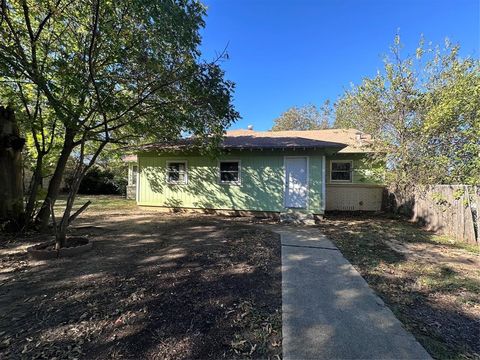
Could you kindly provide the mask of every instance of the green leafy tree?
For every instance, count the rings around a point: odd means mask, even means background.
[[[332,109],[329,100],[326,100],[320,109],[320,110],[314,105],[308,105],[300,107],[295,106],[287,110],[274,120],[274,124],[271,131],[298,130],[316,130],[329,128],[330,120],[332,116]]]
[[[171,140],[177,138],[184,132],[192,133],[200,143],[213,144],[220,139],[224,130],[239,116],[230,103],[234,84],[226,80],[219,63],[224,58],[224,54],[211,61],[202,60],[198,49],[201,41],[199,31],[204,25],[205,7],[197,1],[181,0],[125,0],[111,1],[89,0],[84,1],[40,0],[1,0],[0,25],[0,80],[8,87],[10,95],[20,98],[29,91],[24,107],[33,114],[39,102],[39,108],[48,109],[53,128],[48,131],[60,135],[59,154],[45,199],[37,216],[39,224],[45,227],[60,189],[60,184],[68,160],[72,156],[76,162],[74,173],[75,182],[72,186],[65,210],[57,226],[57,248],[65,245],[66,226],[79,214],[70,214],[82,178],[108,144],[127,144],[154,136],[159,140]],[[42,128],[39,117],[30,119],[34,129]]]
[[[426,49],[422,39],[415,55],[402,56],[402,45],[397,35],[389,57],[385,58],[383,71],[372,78],[365,78],[360,85],[354,86],[337,101],[335,108],[335,127],[353,127],[373,135],[375,140],[373,146],[376,151],[372,156],[373,161],[386,160],[388,168],[387,183],[402,187],[442,183],[463,183],[468,184],[479,183],[480,169],[478,157],[480,153],[479,130],[479,94],[480,69],[478,61],[469,58],[463,59],[458,56],[459,48],[447,42],[443,49]]]
[[[28,225],[28,221],[32,218],[36,210],[38,190],[42,182],[43,178],[48,176],[54,171],[56,162],[60,152],[60,147],[62,136],[61,129],[58,125],[55,115],[39,92],[35,90],[34,86],[25,82],[18,82],[15,87],[18,92],[15,92],[13,86],[3,86],[0,90],[0,98],[7,99],[10,106],[16,110],[17,117],[24,133],[26,138],[25,150],[23,160],[25,170],[32,173],[31,179],[27,178],[23,179],[28,185],[27,198],[24,218],[27,224],[23,224],[23,226]]]
[[[442,57],[437,54],[428,69],[430,75],[426,94],[424,100],[423,122],[420,130],[422,138],[426,145],[423,149],[422,156],[427,160],[424,165],[424,171],[429,174],[432,182],[456,183],[473,185],[480,184],[480,69],[479,62],[472,59],[459,59],[458,54],[459,47],[455,45],[447,56]]]

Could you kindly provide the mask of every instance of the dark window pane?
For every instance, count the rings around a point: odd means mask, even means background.
[[[230,171],[224,171],[226,172],[221,172],[221,181],[224,182],[237,182],[238,180],[238,172]]]
[[[332,171],[350,171],[351,169],[351,163],[349,162],[332,162]]]
[[[228,183],[230,182],[234,183],[235,182],[239,182],[239,162],[235,161],[227,161],[223,162],[224,161],[220,162],[220,181],[223,182]]]
[[[167,164],[167,181],[173,183],[186,183],[186,164],[183,162],[172,162]]]
[[[173,182],[178,182],[180,178],[180,174],[177,172],[169,172],[168,175],[168,181]]]
[[[181,172],[169,172],[168,175],[168,182],[182,183],[186,183],[186,177],[185,173]]]
[[[238,173],[239,166],[238,162],[221,162],[220,165],[220,171],[237,171]]]
[[[348,172],[334,172],[332,171],[331,179],[333,180],[344,181],[350,181],[351,179],[351,174],[348,170]]]
[[[169,163],[168,166],[168,170],[171,171],[184,171],[185,169],[185,163]]]

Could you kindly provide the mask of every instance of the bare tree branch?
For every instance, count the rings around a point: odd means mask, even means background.
[[[89,200],[76,211],[75,212],[75,213],[70,216],[68,220],[68,225],[70,225],[83,211],[87,209],[87,208],[91,203],[91,201]]]

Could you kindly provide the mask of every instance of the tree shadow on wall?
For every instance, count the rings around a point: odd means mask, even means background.
[[[224,209],[242,211],[280,211],[283,207],[283,178],[274,176],[272,169],[258,168],[242,168],[241,184],[219,184],[218,180],[218,172],[214,167],[207,170],[197,171],[193,168],[191,172],[198,185],[192,190],[188,189],[191,196],[195,198],[194,206],[204,209]],[[211,179],[216,179],[213,183]]]

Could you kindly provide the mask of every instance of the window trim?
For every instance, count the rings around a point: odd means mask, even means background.
[[[217,169],[218,167],[218,173],[217,180],[218,184],[223,185],[231,185],[238,186],[242,184],[242,169],[241,160],[233,159],[220,159],[222,160],[218,160]],[[237,162],[238,164],[238,181],[222,181],[221,178],[221,163],[223,163],[224,162]]]
[[[166,163],[165,179],[167,184],[170,185],[187,185],[188,183],[188,161],[186,160],[167,160]],[[170,181],[169,178],[169,165],[172,163],[183,163],[185,166],[185,179],[183,182],[175,181]]]
[[[329,179],[331,183],[353,183],[353,160],[330,160],[330,174]],[[336,180],[332,178],[333,172],[333,165],[334,161],[336,163],[350,163],[350,172],[349,170],[350,176],[350,180]],[[335,171],[338,172],[340,171]]]

